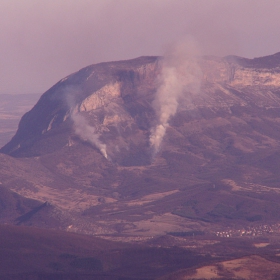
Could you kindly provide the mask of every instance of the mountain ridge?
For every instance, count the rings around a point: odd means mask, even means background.
[[[149,92],[156,91],[156,78],[159,74],[158,57],[141,57],[136,59],[127,61],[102,63],[86,67],[73,74],[70,75],[60,81],[43,95],[34,109],[24,116],[19,126],[19,130],[10,143],[6,145],[0,150],[1,152],[15,155],[20,152],[15,152],[19,144],[21,146],[19,150],[23,150],[22,146],[32,145],[32,137],[39,137],[57,124],[62,122],[69,117],[69,101],[62,101],[66,91],[71,91],[75,97],[82,100],[75,100],[74,103],[84,103],[101,102],[99,106],[104,106],[98,97],[92,100],[88,98],[95,95],[91,93],[97,92],[108,83],[108,76],[113,80],[109,82],[111,88],[104,89],[110,92],[116,91],[117,97],[127,106],[124,111],[129,111],[128,103],[132,103],[130,99],[138,97],[141,90],[141,78],[144,79],[146,84],[149,83]],[[238,65],[236,56],[226,65],[228,58],[221,59],[217,58],[210,60],[206,59],[205,64],[201,63],[204,75],[203,79],[206,83],[204,86],[208,87],[208,95],[215,91],[221,90],[228,94],[232,89],[241,87],[245,92],[247,86],[257,86],[261,84],[267,88],[266,92],[259,94],[261,106],[270,106],[276,101],[279,105],[278,94],[269,93],[270,87],[273,90],[277,84],[280,75],[276,73],[259,73],[255,71],[249,72]],[[244,105],[250,100],[250,96],[242,97],[242,93],[236,94],[231,94],[227,101],[224,96],[224,107],[228,107],[225,102],[230,102],[231,104]],[[77,111],[90,111],[90,107],[84,106],[81,104]],[[146,108],[146,114],[153,115],[153,108]],[[214,107],[223,106],[215,101]],[[210,97],[200,93],[203,99]],[[27,138],[27,143],[21,142],[23,138]],[[145,101],[151,103],[152,96]],[[24,136],[24,131],[28,131],[27,136]],[[96,68],[101,67],[101,70],[92,70]],[[104,100],[104,92],[100,93]],[[110,98],[105,105],[111,103]],[[137,117],[143,122],[142,116]],[[94,78],[94,71],[98,72]],[[132,70],[132,65],[137,68]],[[144,69],[138,69],[139,65]],[[97,109],[96,105],[91,107]],[[32,123],[26,127],[28,122]],[[213,85],[218,83],[218,87]],[[201,99],[197,101],[201,104]],[[193,101],[189,102],[192,106]],[[146,121],[145,126],[149,125]],[[210,85],[206,84],[210,81]],[[144,90],[148,90],[147,86]],[[135,90],[138,91],[135,95]],[[131,110],[136,109],[132,107]]]
[[[250,60],[250,67],[244,66],[244,58],[228,57],[224,58],[204,57],[195,62],[201,73],[200,88],[198,92],[189,88],[175,101],[179,104],[176,113],[170,117],[159,151],[155,154],[150,143],[151,129],[158,125],[154,102],[158,93],[164,57],[142,57],[127,61],[103,63],[86,67],[63,79],[45,93],[31,111],[23,116],[17,133],[11,141],[0,150],[2,158],[0,176],[3,187],[29,199],[34,199],[40,206],[47,201],[50,207],[45,216],[45,227],[61,228],[65,230],[98,235],[139,235],[143,238],[165,234],[169,232],[201,231],[213,234],[218,228],[266,224],[276,224],[278,220],[276,213],[280,210],[278,184],[279,178],[277,166],[279,162],[280,79],[279,62],[272,70],[267,68],[274,56],[279,57],[279,53],[259,60]],[[22,224],[39,224],[36,217],[40,211]],[[263,68],[251,68],[264,60]],[[15,213],[11,223],[21,215]]]

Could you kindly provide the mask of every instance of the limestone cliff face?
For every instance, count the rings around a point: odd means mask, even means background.
[[[265,64],[266,60],[270,60],[271,56],[270,56],[265,59],[261,57],[261,62],[257,63],[252,60],[235,57],[227,57],[222,59],[214,57],[206,57],[202,60],[201,65],[204,75],[204,80],[209,82],[220,83],[225,83],[233,87],[241,87],[255,86],[277,88],[279,87],[280,77],[280,63],[271,65],[266,63]],[[272,56],[275,60],[279,59],[280,53],[279,53]],[[260,60],[259,58],[254,60]]]
[[[79,103],[79,111],[81,112],[85,111],[87,112],[93,110],[99,109],[103,107],[106,107],[112,102],[121,96],[120,88],[120,84],[121,83],[117,82],[113,84],[108,84],[103,87],[95,92],[91,95],[84,99],[80,105]]]
[[[79,114],[93,130],[99,140],[107,146],[110,158],[122,163],[137,158],[145,158],[149,153],[149,135],[151,127],[155,121],[155,114],[152,104],[158,84],[158,77],[161,69],[160,58],[156,57],[141,57],[136,59],[125,61],[103,63],[87,67],[63,79],[45,93],[31,111],[24,115],[19,125],[18,131],[14,138],[0,151],[17,157],[47,154],[79,141],[73,127],[73,114]],[[234,110],[250,111],[257,106],[260,110],[280,107],[280,53],[270,56],[251,60],[232,56],[223,58],[213,57],[204,57],[199,60],[199,65],[203,74],[200,91],[197,95],[187,92],[178,109],[178,116],[174,118],[174,123],[181,114],[203,116],[207,119],[211,114],[215,114],[217,118],[223,115],[231,119],[234,114]],[[143,159],[142,163],[147,162]]]
[[[12,140],[0,151],[17,156],[32,156],[52,152],[66,145],[73,134],[71,114],[76,113],[82,114],[98,132],[112,131],[111,125],[116,126],[120,123],[125,127],[131,127],[133,123],[137,122],[137,113],[136,116],[131,107],[133,102],[145,98],[152,99],[151,95],[155,89],[154,83],[158,72],[158,57],[140,57],[140,58],[128,61],[103,63],[87,67],[65,78],[60,81],[45,93],[31,111],[24,115],[19,125],[18,131]],[[49,135],[52,135],[51,140]]]
[[[160,57],[141,57],[133,60],[103,63],[89,66],[61,80],[44,94],[32,110],[23,116],[15,137],[0,151],[21,159],[15,159],[3,154],[0,169],[1,182],[11,190],[19,194],[42,202],[48,201],[65,216],[66,221],[73,214],[71,222],[65,222],[65,228],[94,234],[123,231],[146,232],[147,220],[155,221],[155,216],[162,217],[169,214],[167,224],[176,217],[188,217],[193,220],[217,222],[223,221],[251,223],[255,218],[265,222],[275,220],[279,223],[279,214],[280,118],[280,53],[271,56],[254,59],[234,57],[203,57],[197,61],[201,78],[199,91],[184,90],[174,102],[179,106],[164,128],[166,132],[157,154],[153,153],[150,142],[151,128],[158,125],[153,103],[161,80],[162,63]],[[198,201],[190,206],[186,201]],[[186,224],[184,219],[180,224]],[[164,100],[167,106],[169,101]]]
[[[231,81],[232,77],[232,69],[230,65],[225,59],[214,57],[203,57],[205,58],[201,60],[200,65],[201,68],[203,73],[203,80],[207,82],[214,83],[227,83]]]
[[[280,69],[276,69],[276,71],[275,72],[268,69],[254,69],[242,68],[238,68],[233,70],[233,78],[230,84],[232,86],[242,86],[240,87],[250,86],[275,87],[279,87],[280,81]]]

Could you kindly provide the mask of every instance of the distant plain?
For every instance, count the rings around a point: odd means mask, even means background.
[[[30,110],[36,103],[40,96],[39,94],[0,94],[0,147],[4,146],[7,142],[11,140],[17,130],[18,124],[23,114]]]

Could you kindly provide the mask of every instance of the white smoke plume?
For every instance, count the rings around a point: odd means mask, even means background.
[[[158,79],[158,85],[155,98],[152,104],[156,114],[157,121],[155,126],[151,130],[150,139],[150,144],[154,151],[154,154],[158,152],[167,128],[169,125],[170,118],[176,114],[180,100],[189,95],[198,93],[200,88],[200,82],[202,77],[202,73],[198,61],[199,50],[194,40],[190,39],[186,39],[171,47],[169,50],[164,56],[161,62],[161,72]]]
[[[76,89],[72,87],[65,89],[65,93],[64,95],[67,102],[68,106],[70,109],[70,116],[74,124],[74,130],[76,135],[81,139],[89,143],[98,149],[105,158],[108,159],[108,156],[106,148],[106,144],[102,143],[99,139],[99,135],[96,131],[96,129],[89,124],[85,117],[78,113],[77,105],[76,104],[75,99],[75,95],[79,94],[79,90]]]
[[[99,139],[99,135],[96,132],[95,128],[89,125],[86,119],[81,115],[72,112],[71,117],[74,123],[74,128],[76,135],[77,135],[83,140],[88,142],[100,150],[100,151],[105,158],[108,159],[108,157],[106,149],[106,144],[102,143]]]

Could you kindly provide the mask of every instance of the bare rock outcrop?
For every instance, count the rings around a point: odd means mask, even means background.
[[[2,148],[1,152],[17,157],[30,157],[48,154],[81,141],[88,142],[111,160],[120,164],[145,165],[151,163],[151,150],[149,144],[150,131],[156,120],[153,102],[159,83],[159,77],[161,69],[161,57],[141,57],[136,59],[125,61],[103,63],[86,67],[60,81],[44,94],[32,110],[23,116],[16,134],[10,142]],[[205,138],[205,128],[210,127],[223,127],[227,125],[234,127],[251,121],[253,112],[259,111],[258,118],[265,119],[276,125],[272,119],[273,115],[278,116],[277,109],[280,105],[279,91],[280,87],[280,53],[270,56],[251,60],[232,56],[223,58],[213,57],[203,57],[198,59],[202,74],[200,91],[196,94],[186,91],[180,100],[177,115],[171,119],[170,129],[176,127],[186,137],[191,134],[192,129],[183,133],[184,127],[190,127],[192,123],[187,116],[196,116],[195,119],[204,119],[200,123],[201,139]],[[243,143],[249,143],[250,136],[244,136],[248,140],[242,139],[235,145],[245,150]],[[233,137],[242,138],[237,131],[228,133]],[[256,141],[252,141],[253,145],[252,149],[257,148]],[[275,144],[275,138],[268,141]]]
[[[61,80],[44,94],[32,110],[24,115],[12,140],[1,149],[2,157],[0,176],[3,186],[20,195],[43,203],[47,200],[52,206],[50,213],[65,222],[67,230],[93,233],[144,232],[152,220],[156,225],[146,230],[151,235],[173,230],[173,226],[183,231],[184,219],[195,221],[194,227],[203,228],[205,220],[215,223],[242,223],[264,221],[277,221],[280,207],[278,186],[280,179],[278,167],[280,163],[280,53],[271,56],[253,59],[234,57],[201,57],[197,62],[200,72],[200,88],[196,92],[179,85],[182,92],[175,101],[176,111],[164,125],[165,135],[157,154],[152,149],[150,139],[151,129],[158,124],[155,102],[159,87],[162,68],[162,57],[142,57],[126,61],[102,63],[89,66]],[[16,167],[16,176],[11,175]],[[166,107],[169,101],[164,100]]]

